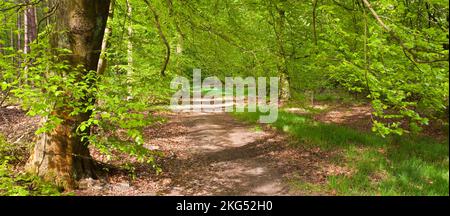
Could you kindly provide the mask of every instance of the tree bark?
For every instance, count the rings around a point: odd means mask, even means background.
[[[127,29],[127,76],[127,83],[129,84],[128,89],[128,95],[127,100],[129,100],[133,99],[132,90],[133,78],[134,74],[133,63],[133,44],[132,40],[133,34],[133,22],[132,24],[133,9],[130,0],[126,0],[127,12],[127,16],[129,20],[128,26]]]
[[[27,165],[27,170],[68,189],[74,188],[76,180],[87,177],[95,177],[95,165],[89,154],[88,143],[81,141],[81,137],[76,132],[76,131],[81,122],[88,120],[90,116],[88,112],[73,116],[68,115],[72,112],[72,108],[57,108],[52,114],[62,119],[62,123],[51,131],[43,134],[38,137],[36,144]],[[57,10],[55,19],[57,28],[53,40],[52,46],[56,48],[65,48],[72,51],[71,55],[67,59],[73,67],[82,66],[88,71],[96,71],[98,63],[102,41],[104,35],[110,2],[109,0],[52,0],[52,5],[60,4]],[[93,99],[91,103],[96,103]]]
[[[21,31],[22,27],[22,18],[21,13],[22,12],[18,11],[17,18],[17,35],[16,50],[18,51],[22,50],[22,35]],[[20,56],[17,57],[18,68],[21,68],[22,61]],[[19,74],[20,76],[20,71]]]
[[[30,44],[36,39],[37,35],[37,25],[36,10],[35,6],[29,5],[31,6],[26,6],[26,8],[24,11],[24,22],[23,20],[24,28],[24,53],[27,54],[30,52]],[[29,0],[27,0],[26,3],[29,3]]]
[[[132,20],[132,9],[133,11],[131,4],[129,0],[126,1],[127,11],[127,15],[130,21],[127,28],[127,60],[128,66],[127,75],[130,80],[133,74],[133,45],[132,41],[133,31],[132,24],[133,24],[131,20]]]
[[[37,26],[36,7],[33,5],[27,5],[23,13],[24,39],[24,48],[23,50],[24,54],[29,54],[31,51],[30,45],[37,37],[38,32],[37,31]],[[24,78],[27,79],[28,75],[28,65],[33,61],[25,56],[24,63]],[[25,3],[30,3],[30,0],[26,0]]]

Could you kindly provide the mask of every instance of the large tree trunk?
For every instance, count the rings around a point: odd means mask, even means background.
[[[53,114],[64,120],[63,122],[50,132],[41,135],[38,139],[27,166],[28,171],[35,173],[66,188],[73,188],[75,185],[75,180],[86,177],[95,177],[95,170],[93,161],[90,156],[88,147],[86,142],[82,142],[76,131],[80,123],[89,119],[90,113],[82,113],[76,116],[71,116],[67,115],[72,111],[70,108],[62,108],[53,111]],[[72,53],[68,59],[71,65],[75,67],[79,65],[83,66],[88,71],[96,71],[109,8],[110,0],[53,0],[51,4],[59,4],[56,14],[55,20],[58,27],[52,43],[54,47],[71,49]]]

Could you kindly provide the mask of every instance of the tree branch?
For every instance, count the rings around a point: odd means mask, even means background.
[[[35,1],[23,3],[16,4],[16,5],[1,9],[0,10],[2,12],[6,12],[6,11],[15,9],[19,10],[23,7],[32,6],[36,5],[42,2],[42,0],[35,0]]]
[[[417,63],[432,63],[439,62],[448,61],[448,55],[446,58],[433,60],[422,60],[418,57],[416,52],[413,50],[418,48],[408,48],[397,34],[388,26],[387,26],[376,12],[368,0],[362,0],[365,5],[370,11],[374,18],[376,19],[380,26],[396,40],[405,52],[409,53],[413,58],[412,59],[407,56],[409,60],[413,62],[414,64]]]
[[[169,44],[167,39],[164,34],[160,24],[159,17],[159,16],[155,8],[150,3],[148,0],[144,0],[144,1],[148,6],[154,17],[156,26],[157,29],[160,37],[166,48],[166,56],[164,60],[163,66],[160,73],[161,73],[162,76],[165,76],[165,72],[167,68],[168,64],[170,60],[171,52],[170,44]]]

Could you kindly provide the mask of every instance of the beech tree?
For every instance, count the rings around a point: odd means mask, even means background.
[[[91,113],[82,111],[72,116],[74,109],[65,107],[60,107],[52,111],[53,114],[62,120],[55,128],[48,132],[42,133],[36,142],[34,150],[28,163],[28,170],[67,187],[73,186],[74,180],[84,177],[91,177],[95,176],[95,167],[93,161],[90,156],[88,147],[86,141],[83,141],[76,131],[81,123],[89,119]],[[96,71],[100,54],[101,46],[107,20],[110,2],[109,0],[54,0],[50,3],[58,6],[55,14],[56,26],[56,30],[52,46],[56,48],[65,48],[71,51],[67,58],[70,66],[76,68],[81,66],[83,71]],[[91,103],[95,103],[95,99],[88,96],[81,99]],[[70,73],[69,69],[66,73]],[[81,75],[78,79],[82,79]]]

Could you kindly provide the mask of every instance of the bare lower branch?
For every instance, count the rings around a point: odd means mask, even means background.
[[[1,12],[6,12],[6,11],[15,9],[19,10],[23,7],[31,6],[36,5],[42,2],[42,0],[36,0],[34,1],[23,3],[16,4],[16,5],[5,8],[0,9]]]

